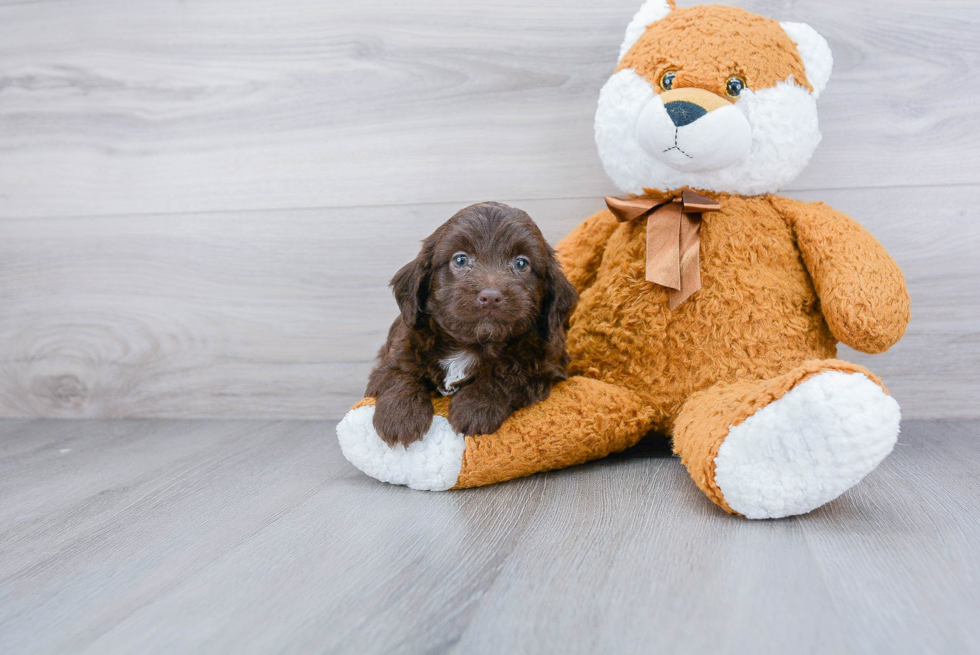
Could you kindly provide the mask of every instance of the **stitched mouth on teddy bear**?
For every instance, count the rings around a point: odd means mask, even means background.
[[[722,169],[739,161],[748,153],[752,142],[752,132],[747,118],[737,106],[711,92],[701,89],[685,88],[665,92],[655,96],[641,111],[636,124],[636,134],[640,146],[653,157],[679,171],[705,171]]]

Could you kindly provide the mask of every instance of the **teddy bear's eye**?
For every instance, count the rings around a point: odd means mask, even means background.
[[[660,81],[660,87],[665,91],[671,90],[676,74],[674,71],[668,71],[663,74]]]
[[[732,76],[727,80],[726,87],[726,94],[730,97],[738,97],[745,87],[745,82],[740,77]]]

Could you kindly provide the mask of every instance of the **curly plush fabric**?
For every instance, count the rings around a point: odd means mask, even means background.
[[[836,498],[867,475],[891,452],[896,442],[901,418],[898,403],[864,373],[829,369],[816,373],[759,409],[741,423],[730,427],[714,458],[714,481],[728,507],[749,518],[779,518],[808,512]]]
[[[371,434],[360,430],[371,403],[351,410],[337,433],[366,457],[358,466],[376,477],[435,488],[479,486],[585,462],[627,448],[652,430],[667,434],[696,485],[723,510],[752,518],[773,518],[804,513],[831,500],[869,473],[890,452],[899,431],[900,409],[877,377],[865,368],[836,359],[838,341],[867,353],[883,352],[901,338],[909,321],[909,298],[902,273],[883,247],[853,219],[823,204],[800,202],[769,193],[801,171],[819,141],[815,99],[829,78],[832,61],[826,42],[808,25],[779,22],[716,4],[678,10],[664,0],[648,0],[629,24],[619,67],[602,91],[596,116],[596,141],[607,172],[625,192],[653,197],[683,187],[717,200],[722,209],[703,213],[700,228],[700,289],[672,310],[665,287],[646,281],[646,218],[620,221],[605,209],[590,217],[558,244],[559,260],[581,297],[569,323],[570,380],[556,386],[548,399],[514,413],[492,436],[437,435],[441,447],[424,455],[379,449]],[[702,167],[676,163],[649,145],[660,141],[636,136],[639,129],[672,131],[675,147],[697,143],[697,121],[716,110],[751,125],[752,144],[741,160],[715,165],[709,152]],[[699,92],[672,95],[681,102],[702,102],[690,121],[636,121],[643,112],[667,111],[660,80],[666,71],[674,72],[673,89],[692,87]],[[739,100],[724,97],[733,74],[746,83]],[[719,97],[702,103],[707,91]]]
[[[480,486],[504,480],[579,464],[621,451],[639,441],[650,422],[650,408],[628,389],[582,377],[573,377],[557,386],[548,400],[518,411],[494,434],[468,437],[457,488]],[[569,439],[569,427],[573,424],[577,438]]]
[[[837,339],[872,353],[896,342],[908,321],[908,298],[900,270],[871,235],[846,216],[827,207],[768,196],[749,198],[704,192],[720,201],[723,210],[702,215],[702,289],[675,311],[669,309],[666,289],[645,282],[645,220],[619,223],[606,209],[589,218],[558,245],[559,256],[569,278],[582,294],[572,319],[568,342],[574,380],[555,389],[549,399],[514,415],[496,434],[469,439],[458,487],[485,484],[601,457],[631,445],[652,430],[674,435],[676,449],[698,485],[717,503],[731,512],[713,481],[715,455],[729,429],[817,373],[829,370],[863,373],[880,386],[880,381],[863,367],[835,360]],[[864,319],[853,330],[833,333],[822,311]],[[823,260],[808,262],[804,253],[827,241],[843,245],[822,250]],[[835,292],[822,299],[816,289],[829,279]]]
[[[821,311],[835,337],[855,349],[867,353],[883,353],[901,338],[910,319],[910,302],[903,274],[882,246],[865,230],[849,217],[821,203],[808,203],[774,196],[771,201],[793,228],[801,256],[813,280],[816,291],[821,300]]]
[[[736,8],[712,5],[674,10],[656,22],[630,48],[600,94],[594,125],[597,148],[606,171],[621,189],[635,195],[650,189],[702,188],[747,195],[773,193],[796,177],[805,167],[820,140],[815,99],[828,80],[833,60],[826,42],[811,27],[793,22],[783,25]],[[663,106],[668,95],[684,89],[711,94],[728,108],[675,130]],[[737,160],[723,157],[726,134],[744,148],[745,130],[749,131],[748,152]],[[736,95],[729,93],[728,83],[736,78],[744,89]],[[666,73],[671,73],[670,94],[664,88]],[[675,146],[673,157],[663,155],[671,143]],[[709,164],[720,157],[723,163],[720,167]],[[652,123],[660,123],[657,130],[648,129]]]
[[[812,91],[801,56],[794,43],[777,21],[752,14],[738,8],[715,5],[702,5],[686,8],[678,8],[651,25],[620,61],[617,71],[630,68],[659,88],[661,77],[666,71],[676,71],[675,87],[692,87],[706,89],[724,98],[726,93],[725,84],[732,73],[742,77],[749,89],[770,88],[791,76],[799,84]]]
[[[821,314],[819,299],[796,245],[793,228],[776,210],[768,197],[749,198],[704,192],[721,203],[721,211],[703,213],[701,232],[701,290],[674,311],[669,310],[667,289],[647,283],[644,278],[646,250],[645,219],[619,224],[607,210],[599,213],[559,244],[560,258],[571,279],[591,281],[580,287],[580,302],[572,318],[567,343],[572,359],[571,374],[588,375],[635,390],[653,409],[652,429],[669,432],[680,407],[690,395],[719,381],[777,376],[806,360],[836,357],[836,341]],[[612,228],[604,242],[589,240],[601,236],[604,228]],[[601,250],[604,254],[598,266],[590,250]]]
[[[761,409],[768,406],[810,378],[827,370],[863,374],[874,383],[881,386],[881,381],[862,367],[838,360],[811,360],[801,364],[785,374],[773,378],[760,380],[743,380],[718,384],[692,395],[686,402],[676,422],[674,430],[674,448],[696,483],[709,498],[730,513],[735,513],[725,498],[716,479],[716,460],[719,449],[733,426],[738,426]]]

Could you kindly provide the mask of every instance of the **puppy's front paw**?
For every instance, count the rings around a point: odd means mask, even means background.
[[[457,432],[469,436],[480,434],[489,434],[497,431],[510,413],[504,408],[492,405],[484,399],[475,396],[471,397],[461,393],[451,400],[448,415],[448,419],[453,429]]]
[[[373,420],[373,424],[378,434],[385,443],[392,447],[400,444],[406,447],[413,443],[422,439],[431,426],[433,414],[432,404],[428,396],[404,396],[382,395],[377,400]]]

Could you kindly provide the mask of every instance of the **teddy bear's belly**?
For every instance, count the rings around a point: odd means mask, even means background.
[[[666,288],[645,281],[645,225],[623,225],[610,240],[594,284],[583,292],[568,333],[568,349],[572,358],[571,373],[599,379],[633,389],[654,407],[657,417],[655,429],[669,430],[682,403],[690,394],[720,381],[775,376],[808,359],[836,357],[836,342],[820,312],[816,294],[788,228],[779,220],[769,225],[741,226],[730,217],[726,225],[705,223],[702,232],[702,289],[672,312],[669,308]]]

